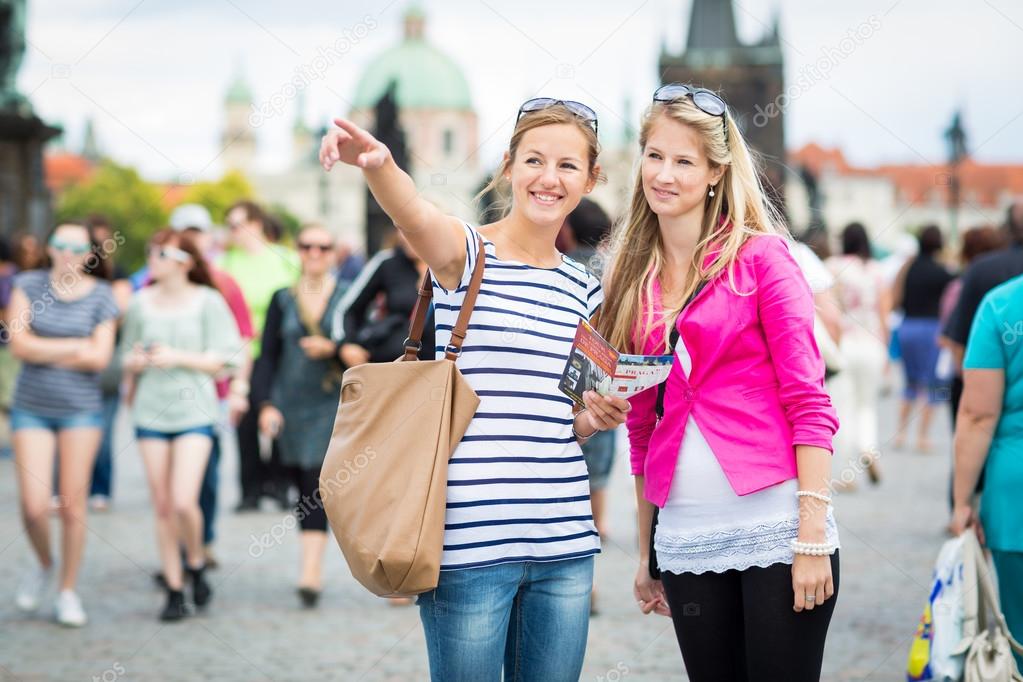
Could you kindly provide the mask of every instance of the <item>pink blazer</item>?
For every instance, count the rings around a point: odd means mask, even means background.
[[[832,450],[832,439],[839,423],[824,386],[824,363],[813,336],[814,306],[810,290],[783,237],[764,235],[750,238],[741,249],[734,267],[734,291],[727,270],[706,285],[679,317],[678,328],[693,362],[688,380],[677,358],[667,381],[663,418],[658,424],[655,413],[657,389],[653,387],[631,398],[632,409],[627,417],[632,474],[645,476],[645,498],[662,508],[669,494],[687,419],[692,415],[737,495],[744,495],[796,477],[795,445],[803,444]],[[663,335],[658,331],[644,334],[643,353],[663,353]],[[655,285],[654,311],[661,312],[660,288]]]

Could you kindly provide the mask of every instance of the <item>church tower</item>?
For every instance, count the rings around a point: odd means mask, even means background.
[[[253,111],[253,95],[239,69],[225,96],[225,125],[221,139],[222,158],[225,170],[238,170],[249,172],[253,169],[256,155],[256,138],[250,118]]]
[[[737,37],[732,0],[692,0],[686,46],[681,54],[675,55],[662,48],[659,64],[661,84],[675,82],[690,83],[720,92],[728,104],[737,123],[749,143],[763,157],[766,179],[778,194],[779,200],[783,185],[785,155],[784,112],[774,105],[784,91],[783,60],[777,17],[772,28],[757,44],[743,44]],[[776,114],[769,117],[762,112]]]
[[[317,157],[319,146],[319,139],[307,125],[306,120],[305,94],[303,90],[299,90],[296,97],[296,113],[292,128],[292,162],[294,166],[312,163],[318,165]]]

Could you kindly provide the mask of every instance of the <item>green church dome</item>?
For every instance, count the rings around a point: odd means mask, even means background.
[[[236,103],[248,105],[253,102],[253,97],[252,92],[245,80],[240,71],[236,75],[234,80],[228,88],[225,98],[226,102],[231,103]]]
[[[372,109],[392,81],[397,83],[396,95],[399,108],[415,108],[471,110],[470,88],[461,68],[450,58],[429,44],[422,35],[425,17],[421,9],[414,6],[405,13],[405,34],[402,42],[379,56],[370,64],[358,82],[352,106],[357,109]]]

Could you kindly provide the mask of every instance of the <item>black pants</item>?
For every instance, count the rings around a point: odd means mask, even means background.
[[[838,552],[831,557],[835,595],[812,611],[793,612],[792,566],[788,564],[721,573],[685,574],[662,573],[662,580],[687,673],[693,682],[819,682],[826,635],[838,595],[839,579]]]
[[[218,507],[219,463],[222,437],[218,427],[214,426],[215,435],[201,486],[199,503],[203,516],[203,542],[206,546],[215,540],[215,521]]]
[[[291,469],[293,481],[299,492],[299,498],[294,511],[303,531],[327,531],[327,519],[320,494],[318,481],[320,472],[319,467],[309,469],[297,467]]]
[[[240,480],[243,500],[257,500],[264,494],[274,495],[282,487],[287,485],[284,469],[281,464],[278,445],[275,440],[272,448],[270,461],[265,462],[260,458],[258,426],[258,409],[250,409],[242,418],[237,428],[239,455]]]

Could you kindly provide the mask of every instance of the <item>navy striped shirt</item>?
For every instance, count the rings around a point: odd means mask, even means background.
[[[557,268],[547,269],[496,259],[494,244],[485,240],[485,275],[457,365],[480,399],[478,411],[450,460],[442,571],[521,561],[548,561],[581,557],[599,553],[599,541],[591,514],[587,471],[582,453],[572,434],[572,401],[557,389],[579,320],[591,318],[603,300],[599,281],[581,265],[566,257]],[[479,254],[476,230],[466,225],[467,260],[458,289],[449,292],[434,281],[437,353],[442,357]]]
[[[29,317],[24,320],[12,321],[12,324],[27,324],[35,335],[47,338],[83,338],[91,336],[98,325],[115,319],[120,314],[108,282],[97,280],[90,291],[79,299],[67,300],[60,298],[62,292],[54,291],[49,270],[32,270],[22,272],[15,276],[13,286],[23,292],[29,304]],[[59,418],[85,413],[99,413],[102,408],[100,373],[65,368],[52,364],[35,364],[24,361],[17,379],[12,407],[40,415]]]

